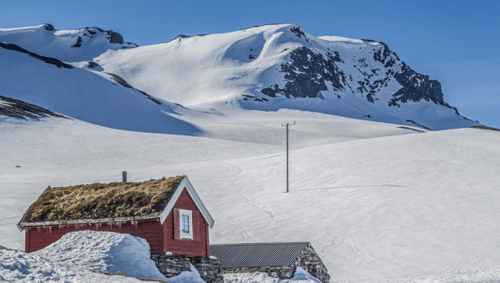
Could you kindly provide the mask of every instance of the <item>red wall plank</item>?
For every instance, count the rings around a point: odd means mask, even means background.
[[[107,231],[119,233],[127,233],[132,235],[141,237],[146,239],[150,245],[152,252],[160,253],[162,249],[162,228],[160,222],[155,219],[136,222],[136,224],[133,225],[129,223],[93,225],[79,225],[59,226],[36,227],[26,228],[26,239],[25,252],[32,252],[43,248],[60,239],[64,234],[75,231],[89,230],[100,231]]]
[[[194,211],[192,212],[193,232],[193,240],[196,241],[200,241],[201,230],[202,228],[200,224],[200,214],[198,211]]]

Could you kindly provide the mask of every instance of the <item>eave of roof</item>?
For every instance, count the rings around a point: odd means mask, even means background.
[[[149,215],[143,216],[123,217],[109,218],[87,219],[63,220],[50,221],[32,222],[19,222],[17,225],[18,229],[22,231],[24,229],[30,227],[60,226],[71,225],[84,225],[89,224],[93,225],[102,224],[117,223],[115,224],[122,223],[131,222],[131,224],[143,220],[155,219],[160,220],[160,213],[155,213]]]

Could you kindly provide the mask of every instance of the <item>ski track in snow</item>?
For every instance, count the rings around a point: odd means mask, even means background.
[[[274,216],[271,212],[260,207],[251,202],[251,201],[244,193],[243,189],[234,181],[233,182],[234,177],[238,177],[236,176],[242,173],[243,173],[243,169],[240,167],[233,164],[226,160],[222,161],[222,163],[223,163],[233,167],[237,169],[237,173],[231,174],[232,175],[227,175],[226,178],[239,190],[239,194],[245,198],[246,202],[246,203],[266,213],[272,218],[274,218]]]
[[[488,260],[489,259],[491,259],[493,254],[498,253],[500,254],[500,245],[486,254],[481,258],[479,259],[477,263],[473,268],[474,269],[481,269],[485,264]]]

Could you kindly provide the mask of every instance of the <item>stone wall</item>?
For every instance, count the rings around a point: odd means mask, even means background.
[[[274,278],[289,279],[293,278],[295,271],[296,267],[294,264],[289,266],[272,266],[252,267],[230,268],[224,268],[224,273],[244,273],[261,272],[266,273],[270,276]]]
[[[299,266],[324,283],[329,283],[330,276],[327,269],[318,255],[309,243],[295,261],[294,265]]]
[[[154,254],[150,257],[156,264],[160,272],[168,278],[179,275],[182,271],[191,271],[191,264],[195,267],[199,273],[202,279],[209,283],[224,283],[223,274],[218,260],[209,258],[199,257],[193,257],[191,258],[186,255],[177,255],[179,256]]]

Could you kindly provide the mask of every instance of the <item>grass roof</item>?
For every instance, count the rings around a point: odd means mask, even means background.
[[[65,220],[106,218],[121,217],[144,216],[156,213],[161,213],[166,206],[174,192],[182,180],[184,176],[175,177],[136,183],[128,182],[118,182],[106,184],[96,183],[93,184],[50,188],[46,189],[34,203],[29,207],[22,220],[24,222],[58,221]]]

